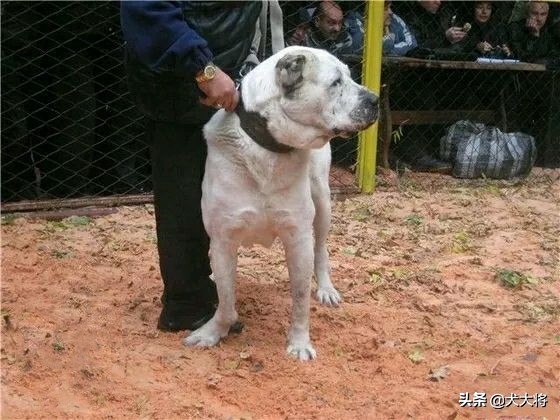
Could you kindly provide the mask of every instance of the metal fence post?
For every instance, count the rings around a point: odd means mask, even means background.
[[[373,91],[378,95],[380,94],[381,66],[382,60],[383,13],[384,11],[384,1],[376,0],[367,1],[366,23],[364,43],[363,84]],[[373,192],[375,185],[377,135],[379,122],[377,122],[366,130],[360,133],[359,140],[357,174],[359,187],[362,193],[368,193]]]

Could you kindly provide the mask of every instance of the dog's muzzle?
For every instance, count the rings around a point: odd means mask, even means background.
[[[351,112],[350,116],[358,125],[360,130],[367,128],[377,120],[379,111],[378,108],[378,96],[368,90],[365,89],[360,92],[358,106]]]

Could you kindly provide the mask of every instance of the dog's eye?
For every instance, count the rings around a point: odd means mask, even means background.
[[[341,78],[337,78],[333,83],[332,81],[331,87],[339,86],[342,82],[342,79]]]

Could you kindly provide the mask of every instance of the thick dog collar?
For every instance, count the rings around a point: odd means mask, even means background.
[[[239,88],[239,102],[235,111],[239,117],[241,127],[255,143],[268,150],[275,153],[286,153],[291,152],[294,148],[278,142],[272,135],[268,129],[267,124],[267,120],[261,116],[256,112],[246,110],[242,98],[241,85]]]

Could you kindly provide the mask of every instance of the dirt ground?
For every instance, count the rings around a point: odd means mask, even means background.
[[[238,274],[238,311],[246,329],[211,349],[186,348],[180,343],[186,333],[160,333],[155,329],[162,286],[158,267],[152,206],[123,207],[113,214],[92,219],[77,217],[56,221],[2,217],[2,315],[1,374],[3,419],[74,418],[205,418],[216,419],[305,418],[346,419],[427,418],[560,418],[560,285],[559,258],[560,172],[538,171],[522,182],[464,181],[438,175],[406,173],[398,177],[392,172],[381,174],[377,191],[370,196],[335,196],[330,244],[333,280],[346,301],[336,310],[312,303],[311,333],[319,359],[305,364],[285,355],[290,306],[288,279],[281,246],[241,250]],[[468,393],[471,400],[475,392],[486,393],[487,408],[460,406],[460,393]],[[498,393],[510,398],[507,409],[491,408],[489,399]],[[546,408],[534,407],[534,393],[546,394]],[[510,396],[528,394],[524,405]]]

